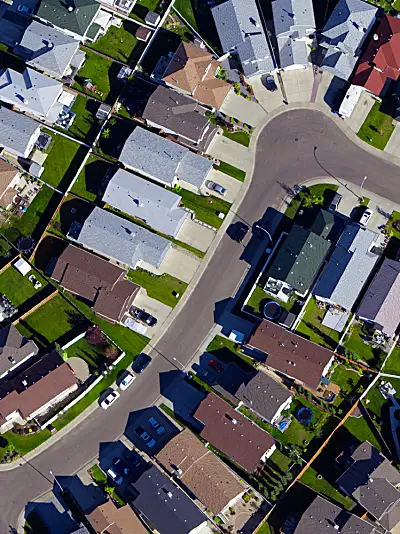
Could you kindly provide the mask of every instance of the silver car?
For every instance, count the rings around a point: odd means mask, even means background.
[[[218,192],[221,196],[225,196],[228,190],[219,184],[212,181],[209,181],[207,185],[208,189]]]

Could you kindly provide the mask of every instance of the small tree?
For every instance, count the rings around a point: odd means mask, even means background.
[[[85,337],[88,343],[92,345],[99,345],[104,344],[106,339],[103,333],[100,328],[96,325],[92,325],[94,326],[89,327],[85,335]]]
[[[101,133],[102,138],[107,139],[110,137],[110,130],[109,128],[105,128],[102,133],[102,135]]]
[[[118,355],[118,350],[116,346],[112,344],[108,344],[105,349],[104,352],[107,359],[111,362],[115,361],[117,359]]]

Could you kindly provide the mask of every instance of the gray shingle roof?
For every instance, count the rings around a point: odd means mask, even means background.
[[[386,258],[368,288],[363,298],[357,311],[357,315],[374,322],[376,327],[382,329],[383,333],[390,337],[394,335],[400,323],[400,262]]]
[[[37,16],[43,20],[47,21],[59,28],[68,30],[82,37],[85,36],[87,30],[100,9],[100,4],[95,0],[42,0],[37,12]],[[68,10],[69,6],[73,8],[71,11]]]
[[[179,164],[176,173],[177,178],[190,184],[198,188],[203,184],[206,177],[212,168],[214,163],[206,157],[202,157],[188,150]]]
[[[22,114],[1,106],[0,109],[0,146],[18,152],[24,156],[30,142],[32,138],[40,128],[40,124],[34,120]]]
[[[379,256],[369,251],[378,237],[376,233],[355,223],[350,223],[345,228],[315,288],[314,295],[328,299],[347,310],[351,310],[379,257]]]
[[[288,35],[295,29],[298,33],[299,37],[304,37],[315,32],[315,21],[312,0],[274,0],[272,3],[272,9],[275,32],[276,36],[278,37],[284,34]]]
[[[293,32],[295,33],[290,36],[282,36],[277,39],[280,61],[280,67],[284,68],[288,67],[292,65],[308,65],[308,52],[306,42],[303,40],[296,40],[297,36],[297,32]]]
[[[157,268],[160,266],[172,244],[170,241],[153,233],[146,229],[98,207],[95,207],[91,214],[84,223],[76,241],[91,250],[120,262],[129,266],[135,268],[139,262],[143,261]]]
[[[55,29],[33,20],[24,33],[19,45],[15,48],[15,53],[25,58],[28,63],[35,67],[48,73],[58,75],[62,77],[79,47],[79,41]]]
[[[212,13],[220,40],[223,51],[227,52],[234,50],[238,53],[242,66],[245,75],[249,77],[254,75],[268,72],[274,69],[274,65],[269,46],[262,25],[261,20],[255,0],[227,0],[227,1],[212,8]]]
[[[155,229],[167,235],[176,236],[189,213],[178,207],[181,200],[180,196],[127,171],[119,169],[109,182],[103,197],[103,201],[120,210],[132,216],[139,218]]]

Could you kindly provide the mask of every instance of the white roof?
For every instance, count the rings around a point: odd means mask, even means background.
[[[24,276],[27,274],[31,271],[31,267],[28,262],[21,258],[12,265]]]
[[[360,97],[363,90],[364,90],[362,86],[351,85],[346,94],[343,100],[339,109],[339,115],[346,117],[350,117]]]

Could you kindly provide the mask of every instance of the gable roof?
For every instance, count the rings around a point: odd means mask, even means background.
[[[15,48],[13,52],[23,57],[33,66],[50,74],[54,73],[62,77],[70,64],[73,57],[79,48],[79,41],[55,29],[33,20],[24,32],[21,40]]]
[[[140,177],[124,170],[119,169],[109,182],[103,197],[103,201],[119,210],[144,221],[156,230],[168,235],[175,237],[179,231],[188,215],[188,212],[178,207],[181,200],[180,196]]]
[[[309,290],[314,279],[330,247],[330,242],[315,234],[309,230],[294,224],[289,233],[284,240],[268,269],[267,276],[280,280],[285,282],[302,294]]]
[[[172,474],[178,468],[183,472],[179,474],[179,479],[213,514],[217,515],[236,497],[244,492],[245,488],[234,474],[208,449],[201,442],[189,429],[185,429],[170,440],[156,456],[160,463]]]
[[[365,284],[379,257],[370,251],[377,238],[376,233],[355,223],[350,223],[345,228],[337,243],[337,244],[314,289],[314,295],[328,299],[347,310],[351,310]]]
[[[2,376],[12,368],[22,363],[25,359],[38,353],[38,346],[32,341],[27,339],[20,334],[15,326],[10,324],[0,330],[0,376]]]
[[[96,206],[84,223],[79,233],[77,241],[84,246],[105,256],[113,259],[134,268],[141,262],[145,262],[157,268],[160,266],[172,244],[170,241],[153,233],[146,229]]]
[[[145,534],[148,532],[130,506],[126,505],[118,508],[110,498],[109,500],[95,508],[93,511],[86,515],[86,519],[90,522],[90,524],[97,534]]]
[[[38,17],[62,29],[68,30],[82,37],[84,36],[96,15],[100,9],[100,4],[95,0],[41,0],[37,13]],[[73,8],[70,12],[69,7]]]
[[[247,345],[256,349],[266,354],[266,365],[277,371],[302,382],[312,388],[316,389],[321,379],[322,373],[334,355],[331,351],[299,336],[276,324],[264,319],[256,328],[249,340]]]
[[[322,209],[319,209],[316,215],[310,228],[311,232],[312,232],[320,236],[324,239],[328,239],[334,226],[336,221],[334,213],[330,211]]]
[[[261,463],[264,455],[268,451],[275,445],[275,441],[272,436],[253,423],[239,412],[234,410],[229,404],[213,393],[209,393],[205,399],[203,399],[192,416],[205,425],[200,434],[201,437],[210,443],[250,473],[254,472]]]
[[[400,493],[396,488],[400,483],[400,474],[380,452],[368,442],[362,442],[351,455],[353,462],[347,470],[340,476],[336,482],[348,495],[352,495],[372,516],[379,520],[386,529],[390,530],[396,526],[400,521]]]
[[[40,124],[31,118],[23,114],[11,110],[1,105],[0,110],[0,144],[4,149],[19,152],[22,156],[29,155],[25,153],[30,144],[32,137],[37,133],[40,128]]]
[[[3,196],[12,181],[19,171],[13,166],[0,158],[0,198]],[[2,129],[0,125],[0,138],[1,140],[1,135]],[[13,191],[13,195],[15,195],[15,190],[9,190]],[[1,146],[1,141],[0,144]]]

